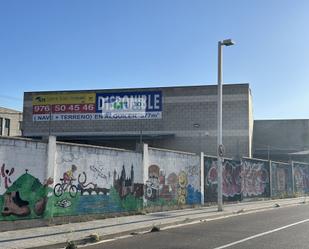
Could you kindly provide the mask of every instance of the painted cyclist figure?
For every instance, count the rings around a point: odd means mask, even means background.
[[[71,169],[67,171],[63,174],[63,182],[66,183],[70,183],[68,182],[72,181],[77,179],[74,179],[74,171],[75,173],[77,169],[76,165],[72,164]]]

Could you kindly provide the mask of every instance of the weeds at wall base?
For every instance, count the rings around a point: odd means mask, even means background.
[[[74,241],[68,241],[66,246],[65,249],[77,249],[77,247]]]

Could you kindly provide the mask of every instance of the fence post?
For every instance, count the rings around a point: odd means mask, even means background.
[[[144,143],[143,146],[143,161],[142,172],[144,188],[143,201],[143,207],[146,207],[147,203],[147,199],[145,197],[146,182],[148,178],[148,174],[149,158],[149,151],[148,144]]]
[[[294,163],[295,162],[291,161],[291,165],[292,175],[292,195],[295,196],[295,191],[294,180],[295,182],[294,177]]]
[[[272,165],[271,160],[267,161],[269,162],[269,176],[270,190],[270,198],[274,197],[273,196],[272,183]]]
[[[200,159],[200,172],[201,174],[200,173],[201,180],[200,178],[201,188],[201,205],[204,205],[204,152],[201,152]]]
[[[45,175],[46,180],[50,178],[54,179],[53,180],[53,186],[54,188],[56,166],[56,136],[49,136],[48,139],[47,159],[47,166],[46,170]],[[53,207],[54,205],[52,204],[50,212],[50,216],[47,218],[53,218]]]

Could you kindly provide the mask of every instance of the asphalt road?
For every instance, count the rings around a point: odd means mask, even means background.
[[[279,208],[267,211],[249,214],[245,214],[223,219],[179,227],[140,235],[136,235],[128,238],[107,242],[85,247],[88,249],[183,249],[221,249],[225,248],[258,249],[271,249],[275,248],[279,249],[302,249],[309,248],[309,204],[303,204],[301,205],[283,208]]]

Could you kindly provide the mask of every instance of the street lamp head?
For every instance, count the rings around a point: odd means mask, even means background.
[[[227,40],[223,40],[221,43],[221,45],[227,46],[231,46],[235,44],[235,42],[231,39],[225,39]]]

